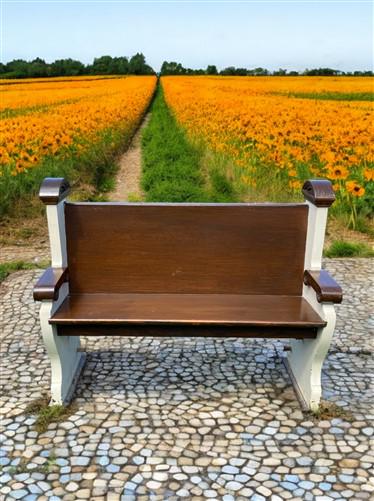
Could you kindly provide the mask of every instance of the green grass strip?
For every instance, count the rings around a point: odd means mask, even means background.
[[[319,93],[307,92],[278,93],[277,93],[277,92],[273,94],[284,95],[291,98],[311,99],[318,100],[325,100],[348,101],[374,101],[374,93],[372,92],[349,93],[331,92],[323,92]]]
[[[5,120],[5,119],[14,118],[18,116],[25,116],[30,114],[45,113],[52,111],[57,107],[66,104],[71,104],[81,100],[81,98],[74,100],[66,100],[48,104],[42,105],[37,105],[28,107],[12,109],[11,108],[7,108],[1,111],[0,112],[0,119]]]
[[[4,281],[11,273],[22,270],[41,269],[45,268],[50,264],[46,262],[36,263],[32,263],[24,261],[11,261],[13,262],[0,263],[0,283]]]
[[[82,96],[69,99],[60,100],[46,104],[41,104],[27,107],[19,108],[6,108],[0,111],[0,119],[14,118],[18,116],[23,116],[31,114],[38,114],[52,112],[60,106],[70,104],[74,104],[84,100],[86,101],[92,99],[92,96]],[[106,94],[95,95],[95,99],[100,98]]]
[[[216,170],[211,170],[205,177],[200,166],[202,151],[189,142],[184,131],[177,123],[173,115],[166,104],[161,86],[159,86],[151,108],[151,118],[142,135],[142,175],[141,184],[145,194],[146,201],[151,202],[218,202],[233,201],[235,197],[230,184],[226,179],[224,175]]]

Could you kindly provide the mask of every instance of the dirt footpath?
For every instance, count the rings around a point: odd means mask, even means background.
[[[149,120],[150,116],[148,112],[142,123],[135,135],[128,149],[121,157],[119,161],[119,170],[116,181],[116,188],[109,195],[109,199],[112,201],[125,201],[138,200],[143,198],[143,194],[140,187],[141,167],[141,136],[143,131]]]

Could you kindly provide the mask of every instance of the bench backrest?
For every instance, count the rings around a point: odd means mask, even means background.
[[[115,203],[65,203],[65,213],[70,293],[203,293],[300,295],[302,290],[308,211],[307,204],[137,204]]]

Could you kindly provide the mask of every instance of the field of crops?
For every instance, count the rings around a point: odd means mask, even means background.
[[[0,185],[1,211],[7,211],[20,196],[36,189],[41,179],[46,175],[67,175],[74,180],[86,176],[87,180],[97,184],[106,178],[106,171],[113,171],[113,155],[123,149],[142,118],[153,94],[157,79],[153,76],[106,79],[95,79],[79,78],[62,81],[61,79],[9,84],[0,86],[1,99],[0,144]]]
[[[297,199],[303,180],[313,177],[329,178],[332,182],[338,198],[334,210],[347,215],[350,226],[355,226],[359,217],[368,215],[374,204],[374,139],[373,78],[341,77],[248,77],[179,76],[161,78],[161,91],[156,101],[165,99],[166,104],[157,104],[147,142],[152,141],[152,151],[143,150],[144,184],[151,198],[171,201],[200,199],[204,201],[273,200],[277,201]],[[156,85],[156,76],[109,77],[80,77],[0,81],[0,213],[7,214],[26,196],[35,194],[43,176],[65,176],[81,185],[93,186],[99,194],[113,186],[117,155],[126,148],[152,98]],[[201,159],[204,151],[209,151],[216,161],[213,174],[205,172]],[[171,119],[177,122],[177,127],[187,132],[188,145],[172,126]],[[211,183],[208,189],[203,185],[210,175]]]
[[[257,194],[275,199],[282,197],[292,198],[292,192],[299,192],[302,180],[312,177],[321,177],[331,179],[338,198],[337,207],[349,211],[353,222],[357,219],[357,212],[367,213],[373,203],[374,157],[374,146],[373,79],[368,78],[290,77],[162,77],[162,84],[167,103],[192,140],[205,143],[209,148],[218,154],[231,159],[234,166],[228,174],[240,188],[243,197],[253,198]]]

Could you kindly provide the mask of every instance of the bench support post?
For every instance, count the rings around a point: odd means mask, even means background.
[[[321,380],[322,366],[330,345],[335,328],[336,316],[333,303],[319,303],[316,293],[311,287],[303,285],[303,296],[313,308],[328,324],[323,328],[319,329],[315,339],[291,340],[291,350],[288,354],[286,364],[300,402],[304,408],[314,411],[318,410],[322,393]],[[321,270],[324,240],[329,206],[333,203],[335,196],[329,181],[317,180],[304,183],[303,191],[308,207],[308,224],[304,270]]]
[[[43,300],[40,309],[40,320],[43,340],[51,363],[51,399],[50,404],[67,404],[72,397],[76,383],[85,361],[85,354],[79,351],[80,345],[80,337],[57,336],[57,327],[49,323],[50,318],[69,293],[69,284],[64,282],[59,291],[58,300]],[[69,191],[69,184],[63,178],[46,178],[41,187],[39,195],[41,200],[46,204],[46,208],[50,243],[52,268],[68,268],[66,246],[64,200]]]
[[[314,411],[318,410],[322,393],[321,378],[322,366],[326,356],[334,333],[336,318],[335,309],[333,304],[321,304],[317,302],[315,292],[310,288],[304,291],[304,297],[327,323],[325,327],[318,330],[316,339],[290,340],[291,350],[288,354],[287,361],[287,366],[296,392],[302,406],[306,409]]]
[[[40,321],[43,340],[51,363],[51,396],[50,405],[58,404],[63,405],[67,404],[71,400],[76,384],[85,361],[85,354],[79,351],[80,345],[80,340],[79,336],[58,336],[56,326],[49,323],[50,317],[59,306],[68,293],[68,284],[64,284],[60,291],[58,302],[48,301],[43,301],[40,310]]]

